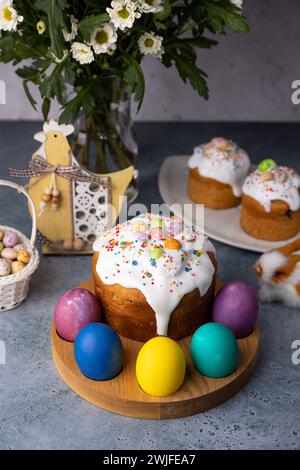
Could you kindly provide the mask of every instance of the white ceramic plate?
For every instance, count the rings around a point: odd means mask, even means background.
[[[256,239],[248,235],[244,232],[240,226],[240,208],[236,207],[231,209],[221,210],[205,209],[205,232],[211,238],[229,245],[257,252],[265,252],[283,245],[294,239],[298,238],[299,235],[289,241],[281,242],[268,242]],[[192,203],[187,194],[188,166],[187,167],[188,156],[173,156],[167,158],[162,165],[159,176],[159,190],[162,198],[169,207],[177,204],[182,205]],[[176,216],[176,205],[173,209]],[[191,219],[190,224],[195,222]]]

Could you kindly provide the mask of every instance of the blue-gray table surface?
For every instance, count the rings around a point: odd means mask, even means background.
[[[43,257],[39,268],[32,280],[30,294],[26,302],[16,310],[0,313],[0,340],[6,343],[6,365],[0,365],[0,449],[230,449],[300,449],[300,368],[291,363],[292,342],[300,338],[300,311],[290,309],[279,304],[262,305],[260,313],[261,344],[257,363],[252,378],[236,396],[218,407],[205,413],[179,420],[163,421],[145,421],[119,416],[95,407],[78,396],[65,384],[56,371],[51,355],[50,332],[54,306],[59,296],[90,275],[91,257]],[[165,157],[176,154],[189,154],[194,146],[217,135],[232,138],[248,151],[254,163],[270,156],[279,162],[289,164],[300,171],[299,125],[295,124],[215,123],[139,123],[137,127],[139,142],[140,193],[138,201],[148,205],[161,202],[157,182],[159,169]],[[33,134],[42,129],[39,122],[0,122],[0,178],[8,178],[8,167],[25,168],[38,143],[33,140]],[[252,268],[258,254],[216,243],[221,278],[226,281],[239,279],[248,282],[257,290],[257,280]],[[0,188],[0,224],[14,226],[29,234],[30,222],[25,201],[10,189]]]

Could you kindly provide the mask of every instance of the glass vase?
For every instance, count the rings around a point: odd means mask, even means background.
[[[98,174],[106,174],[122,170],[131,166],[134,166],[134,176],[126,192],[129,205],[138,196],[138,178],[137,163],[138,149],[133,120],[131,114],[131,97],[127,94],[122,80],[116,76],[101,78],[99,89],[99,93],[94,97],[95,103],[95,109],[87,119],[82,113],[75,124],[75,132],[72,143],[72,151],[79,164],[91,172]]]

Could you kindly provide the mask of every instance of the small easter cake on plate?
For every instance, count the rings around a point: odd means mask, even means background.
[[[165,335],[175,339],[180,339],[193,334],[198,327],[209,320],[215,289],[217,264],[214,247],[204,234],[193,226],[184,224],[180,218],[149,214],[142,214],[101,235],[94,243],[93,274],[95,285],[95,293],[101,302],[104,321],[112,327],[122,336],[139,341],[146,341],[157,335]]]
[[[293,169],[286,166],[277,166],[273,160],[267,159],[260,163],[257,169],[249,175],[245,181],[243,188],[242,206],[241,213],[241,227],[250,235],[258,239],[270,241],[277,241],[286,240],[296,235],[300,230],[300,175]]]
[[[188,193],[190,199],[194,202],[200,204],[204,204],[207,208],[218,209],[225,209],[237,206],[241,203],[242,187],[250,168],[250,161],[246,152],[238,147],[236,143],[223,138],[214,138],[209,143],[196,147],[193,155],[189,160],[188,164],[189,168]]]

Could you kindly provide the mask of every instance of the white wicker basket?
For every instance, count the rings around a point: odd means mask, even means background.
[[[3,277],[0,277],[0,311],[13,309],[20,305],[24,301],[28,294],[30,278],[33,273],[37,268],[39,263],[39,254],[35,247],[36,235],[37,230],[36,223],[36,213],[33,201],[24,188],[12,182],[4,180],[0,180],[0,186],[7,186],[15,189],[20,193],[24,194],[28,200],[30,204],[32,216],[32,231],[30,240],[20,232],[13,228],[5,226],[0,226],[0,229],[7,231],[14,231],[18,235],[20,242],[31,255],[31,259],[27,266],[22,270],[15,274]]]

